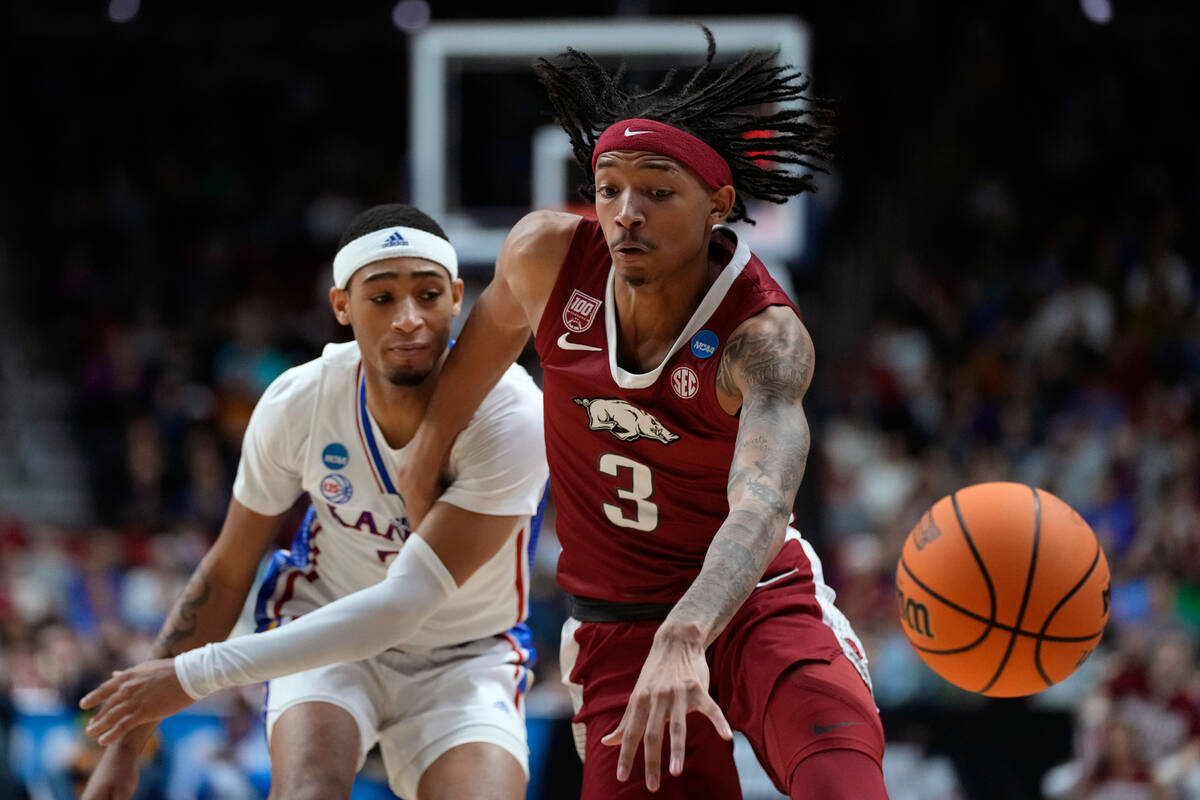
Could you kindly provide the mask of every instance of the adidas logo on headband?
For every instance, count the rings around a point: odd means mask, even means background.
[[[354,272],[370,263],[391,258],[404,257],[422,258],[443,266],[452,280],[458,279],[458,263],[455,249],[446,239],[423,230],[404,226],[397,226],[370,232],[353,240],[339,250],[333,262],[334,285],[339,288],[346,289]],[[394,252],[395,247],[405,247],[403,254]]]

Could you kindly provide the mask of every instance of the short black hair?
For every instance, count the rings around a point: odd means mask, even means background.
[[[351,241],[371,232],[392,227],[401,226],[413,228],[433,234],[443,239],[449,240],[441,226],[432,218],[415,207],[407,204],[393,203],[373,206],[357,215],[351,222],[343,234],[338,245],[339,250]]]
[[[671,69],[660,85],[651,91],[625,90],[620,87],[625,65],[612,74],[586,53],[571,49],[552,60],[543,58],[534,63],[534,71],[547,90],[555,118],[568,134],[576,158],[588,176],[592,174],[591,158],[598,137],[607,127],[623,119],[644,118],[668,124],[693,135],[710,145],[729,163],[738,195],[728,220],[754,222],[747,216],[743,195],[779,204],[804,191],[814,191],[812,172],[799,172],[795,167],[824,172],[823,162],[830,160],[832,110],[827,102],[804,96],[811,82],[792,66],[777,64],[778,52],[750,51],[719,72],[711,68],[716,54],[716,42],[709,28],[701,26],[708,43],[707,58],[676,92],[677,72]],[[584,198],[594,193],[594,182],[581,188]]]

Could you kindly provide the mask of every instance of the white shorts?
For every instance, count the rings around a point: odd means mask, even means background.
[[[515,647],[506,637],[499,636],[456,646],[423,651],[388,650],[376,657],[358,662],[335,664],[269,681],[266,704],[267,739],[280,715],[295,704],[324,701],[343,708],[356,720],[360,733],[359,769],[373,744],[379,743],[391,790],[401,797],[414,798],[421,775],[437,758],[457,745],[476,742],[494,743],[512,754],[528,775],[528,751],[522,694],[533,678]]]

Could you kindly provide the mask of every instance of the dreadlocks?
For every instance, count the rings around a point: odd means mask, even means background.
[[[670,89],[677,82],[674,68],[654,90],[626,92],[620,86],[625,66],[610,74],[590,55],[571,48],[553,60],[539,58],[533,68],[541,83],[546,87],[556,121],[568,133],[576,160],[590,176],[592,153],[598,137],[609,125],[622,119],[643,118],[663,122],[696,136],[717,151],[729,163],[737,196],[729,220],[753,222],[747,214],[743,196],[780,204],[805,191],[814,191],[812,172],[799,173],[790,166],[825,172],[820,162],[830,159],[830,112],[826,105],[802,96],[810,81],[794,68],[776,63],[777,52],[750,51],[719,73],[711,67],[717,51],[712,31],[702,26],[708,44],[706,60],[676,93]],[[595,190],[591,181],[580,192],[589,198]],[[807,108],[776,106],[808,101]],[[762,110],[776,104],[775,112]]]

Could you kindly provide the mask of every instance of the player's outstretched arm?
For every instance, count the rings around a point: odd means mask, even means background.
[[[804,472],[811,439],[801,402],[811,380],[814,358],[811,338],[793,310],[773,306],[744,322],[732,333],[724,349],[717,379],[718,389],[724,396],[741,397],[741,416],[728,485],[730,513],[711,543],[700,573],[660,627],[619,726],[603,740],[606,745],[621,745],[617,778],[627,780],[639,743],[644,743],[647,788],[658,788],[664,726],[669,728],[671,775],[682,772],[688,711],[703,712],[726,740],[732,736],[728,723],[708,693],[708,672],[704,653],[752,591],[783,542],[792,504]]]
[[[667,619],[665,627],[681,630],[697,629],[705,647],[714,640],[748,596],[782,546],[793,503],[803,477],[810,446],[810,429],[801,403],[811,381],[815,357],[812,339],[794,311],[775,305],[739,325],[729,339],[717,375],[718,391],[742,398],[739,427],[727,488],[730,513],[710,546],[700,574]]]
[[[182,651],[225,638],[233,628],[255,576],[260,556],[273,540],[279,517],[257,514],[234,500],[230,504],[220,535],[192,575],[161,629],[152,650],[154,659],[167,659]],[[108,746],[82,795],[84,800],[126,800],[133,795],[137,784],[137,758],[154,732],[152,723],[129,730],[123,738],[111,738],[105,741]],[[191,702],[184,694],[181,707]]]
[[[217,690],[264,681],[331,663],[358,661],[403,643],[476,571],[510,539],[519,516],[482,515],[439,501],[397,555],[383,581],[320,608],[278,629],[208,645],[179,655],[173,660],[155,660],[116,674],[80,702],[84,709],[104,704],[85,731],[106,745],[138,726],[159,719]]]
[[[407,447],[408,458],[398,471],[397,484],[410,520],[418,524],[439,494],[438,477],[458,433],[465,428],[480,403],[522,351],[550,295],[579,217],[562,213],[539,211],[527,215],[508,233],[497,260],[493,279],[476,301],[447,360],[418,431]]]

